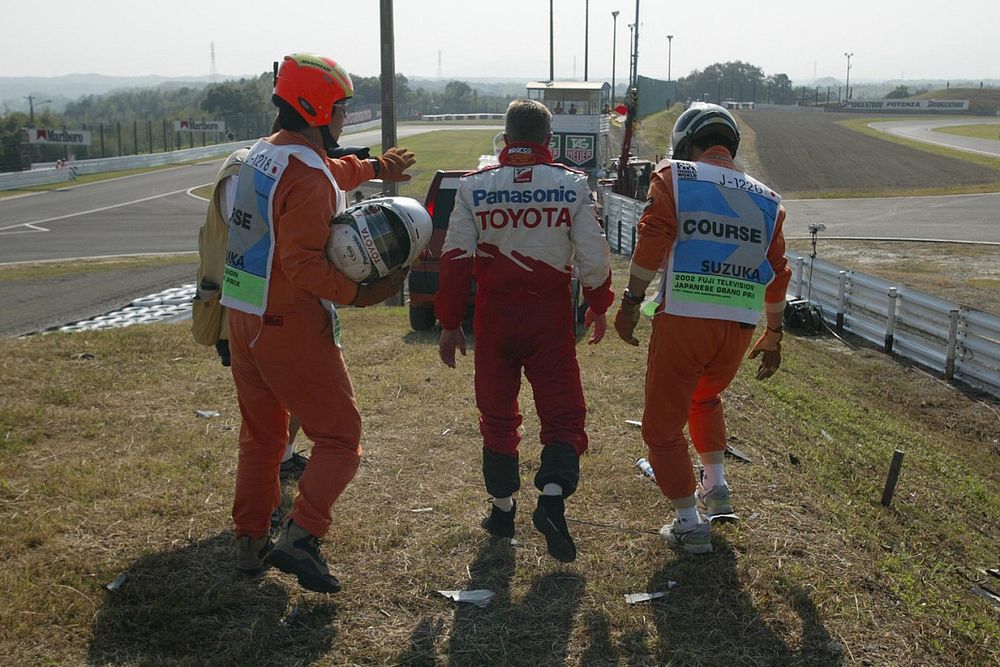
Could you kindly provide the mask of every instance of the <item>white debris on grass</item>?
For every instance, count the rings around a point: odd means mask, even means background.
[[[486,607],[495,595],[493,591],[482,589],[474,590],[438,590],[437,592],[447,598],[460,603],[469,603],[481,608]]]

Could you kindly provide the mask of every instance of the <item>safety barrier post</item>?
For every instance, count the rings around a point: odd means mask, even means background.
[[[796,299],[802,299],[803,276],[804,258],[800,256],[795,258]]]
[[[838,296],[836,320],[836,331],[839,333],[843,331],[844,313],[846,305],[846,293],[847,271],[841,270],[839,273],[839,279]]]
[[[897,287],[890,287],[888,291],[889,301],[888,307],[887,320],[884,348],[885,353],[890,354],[892,351],[896,321],[896,315],[898,292]]]
[[[904,455],[903,451],[899,450],[895,450],[890,466],[881,502],[882,506],[888,508],[891,502],[901,469]]]
[[[944,378],[949,381],[953,379],[957,345],[957,337],[960,309],[950,309],[949,314],[949,329],[945,365],[945,371]]]
[[[621,237],[622,233],[622,222],[620,216],[617,222],[617,254],[622,255],[622,241]]]
[[[630,258],[634,253],[636,242],[636,228],[634,224],[631,229],[631,239],[630,254]]]

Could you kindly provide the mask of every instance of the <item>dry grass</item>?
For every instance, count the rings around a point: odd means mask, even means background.
[[[1000,314],[1000,268],[996,261],[998,249],[996,245],[985,245],[950,243],[922,243],[878,241],[829,241],[820,239],[817,249],[817,257],[849,269],[856,270],[977,309]],[[787,249],[808,257],[811,251],[810,241],[802,239],[788,240]]]
[[[731,438],[754,462],[728,466],[742,523],[714,529],[716,553],[701,558],[669,552],[654,533],[672,514],[657,489],[631,466],[644,451],[638,432],[624,421],[641,417],[643,352],[611,339],[596,347],[580,346],[592,448],[582,463],[582,487],[568,504],[581,557],[568,567],[549,559],[529,520],[534,494],[527,486],[520,495],[517,548],[491,543],[477,525],[488,506],[481,479],[471,357],[451,371],[438,362],[435,335],[409,332],[401,307],[344,312],[346,352],[365,421],[366,454],[358,476],[335,507],[335,523],[322,548],[346,587],[334,597],[306,593],[278,572],[247,580],[232,574],[229,520],[239,418],[231,379],[209,350],[193,344],[185,326],[157,325],[114,331],[0,341],[0,519],[5,527],[0,537],[0,649],[8,665],[254,664],[559,665],[995,664],[1000,649],[997,610],[973,593],[965,573],[998,565],[1000,419],[997,404],[980,402],[877,353],[852,350],[831,339],[787,339],[784,369],[768,383],[754,382],[748,365],[726,395]],[[522,476],[528,486],[538,460],[537,421],[526,386]],[[887,463],[895,447],[907,450],[903,473],[892,509],[878,506]],[[498,594],[485,610],[451,603],[434,590],[488,587]],[[623,594],[664,589],[668,580],[680,582],[665,601],[628,607]],[[119,591],[103,589],[122,572],[130,577]],[[197,419],[195,409],[219,410],[219,419]]]

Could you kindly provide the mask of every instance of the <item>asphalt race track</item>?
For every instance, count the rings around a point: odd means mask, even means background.
[[[927,120],[917,121],[911,120],[870,123],[871,128],[894,135],[941,146],[963,150],[1000,158],[1000,119],[978,118]],[[984,125],[993,123],[997,129],[998,140],[962,136],[935,131],[934,128],[967,125]]]
[[[831,193],[841,190],[869,190],[988,184],[999,184],[998,172],[950,157],[937,155],[861,134],[836,123],[852,116],[848,114],[771,111],[742,112],[739,117],[756,131],[757,151],[766,173],[761,178],[788,198],[783,201],[788,213],[785,230],[787,237],[807,236],[809,223],[826,224],[825,237],[945,240],[1000,243],[1000,193],[923,197],[881,197],[818,199],[796,194],[801,191]],[[930,126],[965,123],[982,124],[994,121],[990,118],[965,118],[943,117],[937,120],[887,120],[896,132],[915,139],[929,132],[936,143],[963,150],[970,150],[965,137],[930,131]]]
[[[206,201],[188,194],[189,189],[212,183],[222,162],[222,158],[209,162],[179,167],[106,181],[0,200],[0,264],[13,262],[155,253],[196,252],[198,231],[204,220]],[[473,129],[500,129],[495,125],[430,125],[398,127],[398,137],[402,138],[434,130]],[[342,136],[341,144],[367,146],[381,141],[380,129]]]
[[[0,200],[0,263],[124,255],[193,252],[197,250],[197,233],[204,219],[205,201],[188,193],[192,189],[212,182],[222,159],[100,182]],[[807,237],[809,223],[825,223],[824,239],[835,237],[950,240],[1000,243],[1000,193],[955,196],[848,199],[785,199],[787,211],[786,236]],[[17,335],[90,317],[127,304],[133,298],[194,280],[195,256],[190,263],[148,270],[116,271],[111,269],[97,275],[30,281],[8,281],[0,293],[0,335]],[[768,119],[762,114],[747,114],[758,133],[758,145],[766,144],[768,125],[778,128],[809,114],[775,113]],[[495,125],[400,126],[398,138],[439,129],[500,129]],[[343,145],[371,145],[380,141],[379,129],[343,136]],[[927,166],[927,155],[901,145],[891,152],[897,162],[912,155],[913,164]],[[813,159],[822,164],[838,164],[837,155],[813,151]],[[934,133],[941,142],[964,139],[953,135]],[[983,170],[978,167],[968,173],[973,178],[982,178]],[[892,122],[899,132],[909,121]],[[840,163],[840,168],[857,171],[850,163]],[[865,136],[866,141],[897,146]],[[948,167],[959,160],[942,158]],[[793,170],[784,170],[787,178],[795,177]],[[760,156],[766,167],[775,164]],[[802,121],[811,124],[820,120],[810,118]],[[836,178],[832,172],[821,178]]]

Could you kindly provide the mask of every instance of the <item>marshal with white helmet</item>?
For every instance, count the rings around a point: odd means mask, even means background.
[[[432,220],[425,208],[416,200],[405,197],[382,197],[368,200],[351,206],[331,220],[331,231],[326,250],[327,257],[344,275],[356,282],[371,282],[387,275],[398,268],[409,266],[428,244],[432,230]]]

